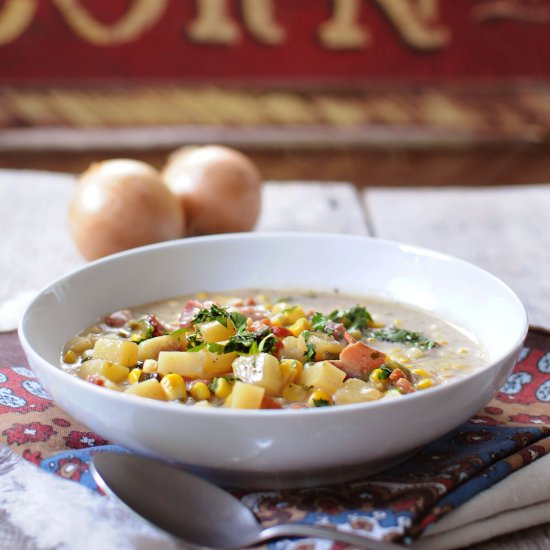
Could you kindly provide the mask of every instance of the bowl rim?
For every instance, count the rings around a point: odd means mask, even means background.
[[[222,415],[237,418],[257,417],[258,413],[265,419],[273,417],[280,419],[304,414],[304,409],[260,409],[235,409],[215,407],[202,407],[180,406],[174,403],[154,400],[112,391],[105,392],[105,389],[94,385],[64,371],[58,365],[54,365],[44,358],[35,350],[26,334],[25,326],[32,314],[32,310],[43,294],[79,275],[104,264],[116,262],[125,257],[146,254],[152,251],[189,246],[206,242],[231,240],[294,239],[298,238],[315,239],[333,239],[367,241],[376,246],[389,246],[403,252],[459,264],[478,272],[498,286],[515,302],[522,314],[521,321],[523,328],[514,342],[509,342],[504,350],[494,358],[491,363],[450,382],[430,388],[428,393],[434,396],[445,391],[451,386],[457,388],[484,374],[513,355],[517,356],[526,337],[529,329],[528,317],[524,305],[511,287],[495,275],[471,262],[449,254],[424,247],[393,240],[364,235],[295,231],[279,231],[260,233],[249,232],[220,234],[190,237],[155,243],[123,251],[92,261],[71,270],[42,287],[28,304],[20,318],[17,331],[21,343],[26,355],[30,355],[45,368],[59,377],[66,377],[68,382],[88,391],[97,392],[98,396],[125,404],[132,402],[136,404],[161,411],[175,410],[182,411],[175,414],[208,415]],[[398,399],[379,400],[329,407],[308,408],[305,414],[312,415],[333,415],[352,414],[361,409],[384,408],[411,401],[425,398],[426,392],[421,391],[403,395]]]

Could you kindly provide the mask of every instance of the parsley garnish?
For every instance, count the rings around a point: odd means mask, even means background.
[[[203,308],[198,311],[193,318],[192,323],[194,325],[200,324],[213,321],[217,321],[225,327],[227,327],[227,322],[230,317],[230,315],[226,308],[221,307],[216,304],[212,304],[209,309]]]
[[[342,323],[349,330],[365,330],[373,321],[372,317],[365,307],[357,305],[351,308],[336,310],[329,314],[328,319],[333,321]]]
[[[311,332],[309,331],[303,331],[302,336],[306,345],[306,351],[305,356],[308,361],[312,361],[316,358],[315,357],[316,352],[314,344],[309,341],[309,337],[311,336]]]
[[[267,326],[264,330],[253,332],[241,328],[235,335],[230,338],[225,346],[225,353],[236,352],[243,354],[272,353],[277,342],[277,338]]]
[[[315,312],[312,317],[311,322],[311,326],[312,330],[321,331],[326,331],[326,324],[329,320],[329,318],[321,313]]]
[[[385,341],[406,344],[417,347],[424,350],[434,348],[440,345],[436,342],[432,341],[428,339],[420,333],[394,327],[389,327],[383,329],[370,331],[369,336],[381,341]]]
[[[245,326],[247,321],[247,317],[239,312],[235,311],[229,313],[229,316],[233,323],[233,324],[237,330],[239,330]]]

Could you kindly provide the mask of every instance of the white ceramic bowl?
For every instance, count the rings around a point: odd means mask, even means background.
[[[505,284],[487,272],[456,258],[402,244],[357,236],[288,233],[222,235],[167,242],[117,254],[89,264],[61,278],[42,290],[25,311],[19,328],[21,341],[29,362],[47,391],[63,409],[97,433],[130,449],[181,463],[223,484],[266,488],[340,481],[370,474],[397,463],[417,448],[455,428],[484,406],[497,392],[512,369],[528,329],[527,316],[518,298]],[[221,291],[252,287],[274,289],[305,288],[387,298],[420,307],[459,325],[475,335],[487,351],[488,365],[455,382],[395,399],[336,407],[302,410],[235,410],[186,407],[108,391],[63,372],[59,367],[61,348],[66,341],[100,317],[118,309],[198,291]]]

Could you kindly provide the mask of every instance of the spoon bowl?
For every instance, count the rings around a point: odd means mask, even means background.
[[[228,492],[209,482],[170,464],[142,456],[125,453],[102,452],[94,455],[90,468],[92,475],[98,486],[108,494],[115,496],[136,513],[158,527],[174,535],[185,542],[202,547],[224,550],[243,548],[277,538],[302,536],[319,537],[374,550],[387,550],[403,548],[396,544],[376,541],[355,533],[342,532],[328,527],[300,524],[282,524],[263,529],[249,508]]]

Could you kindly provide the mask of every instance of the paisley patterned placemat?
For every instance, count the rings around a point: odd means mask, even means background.
[[[289,521],[308,523],[324,523],[346,529],[361,529],[374,538],[409,542],[420,535],[428,525],[517,470],[550,452],[550,333],[541,329],[531,328],[518,363],[502,389],[488,405],[460,427],[425,447],[405,463],[386,472],[345,485],[302,490],[258,492],[236,492],[265,525]],[[79,482],[97,490],[88,470],[91,454],[107,449],[124,451],[75,421],[53,403],[27,364],[15,332],[0,334],[0,443],[6,444],[29,461],[54,474]]]

